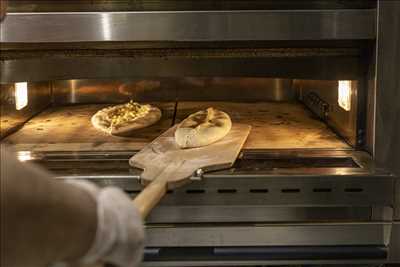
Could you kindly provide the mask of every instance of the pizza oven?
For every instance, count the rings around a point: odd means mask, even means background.
[[[229,114],[233,122],[250,124],[253,128],[233,168],[211,172],[196,172],[190,185],[171,190],[146,220],[147,242],[144,266],[185,266],[295,264],[377,264],[400,261],[399,184],[396,177],[399,145],[394,141],[399,134],[399,96],[394,89],[398,76],[388,68],[399,60],[398,20],[394,14],[400,12],[400,5],[394,1],[372,1],[237,1],[168,1],[106,1],[88,4],[75,1],[54,2],[8,1],[8,15],[1,24],[1,144],[17,149],[20,160],[36,162],[55,173],[57,179],[88,179],[102,186],[114,185],[122,188],[133,197],[140,192],[139,170],[129,167],[128,159],[163,132],[198,110],[214,107]],[[153,104],[162,110],[162,118],[157,124],[136,131],[130,136],[112,136],[96,130],[90,123],[91,116],[101,108],[130,101]]]

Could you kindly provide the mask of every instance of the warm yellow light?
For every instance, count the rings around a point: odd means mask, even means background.
[[[340,107],[347,111],[350,111],[351,107],[351,81],[339,81],[338,84],[338,103]]]
[[[106,13],[102,13],[101,16],[101,22],[103,37],[106,40],[111,40],[112,27],[111,23],[111,19],[110,14]]]
[[[20,83],[15,83],[15,102],[16,110],[20,110],[27,106],[28,102],[28,93],[27,89],[28,87],[27,82],[18,82]]]
[[[17,154],[17,156],[18,160],[22,162],[32,160],[33,158],[30,151],[19,151]]]

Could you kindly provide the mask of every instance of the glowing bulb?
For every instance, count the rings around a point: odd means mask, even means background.
[[[347,111],[350,111],[351,107],[351,81],[339,81],[338,84],[338,103],[340,107]]]
[[[28,103],[28,99],[27,82],[18,82],[20,83],[15,83],[15,104],[16,110],[20,110],[24,108]]]
[[[107,13],[102,13],[101,16],[101,22],[103,33],[103,38],[106,40],[111,40],[111,26],[110,15]]]
[[[18,160],[22,162],[32,160],[33,158],[30,151],[19,151],[17,155]]]

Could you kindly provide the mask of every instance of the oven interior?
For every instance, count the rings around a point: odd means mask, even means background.
[[[231,116],[233,122],[250,124],[252,128],[250,135],[243,148],[243,154],[236,165],[250,170],[253,163],[256,170],[280,168],[292,169],[302,167],[322,168],[327,167],[362,168],[352,157],[323,157],[300,158],[293,161],[269,156],[270,160],[260,162],[249,154],[280,153],[289,155],[300,151],[311,154],[320,153],[346,154],[361,153],[365,138],[365,132],[360,127],[360,121],[364,117],[360,115],[358,94],[359,80],[306,80],[283,78],[245,77],[179,77],[177,78],[140,78],[120,80],[94,80],[86,79],[53,81],[49,82],[15,83],[2,86],[2,143],[10,145],[25,155],[29,153],[49,157],[59,154],[81,156],[92,154],[106,154],[115,155],[128,154],[139,150],[156,137],[194,112],[211,106],[224,111]],[[91,125],[90,117],[101,108],[130,100],[154,104],[162,110],[162,119],[154,125],[137,131],[131,136],[124,137],[108,135],[97,130]],[[17,107],[25,99],[25,107]]]
[[[2,117],[2,126],[3,142],[14,145],[18,150],[39,151],[112,151],[139,150],[158,135],[196,111],[212,107],[226,111],[232,118],[233,122],[251,124],[252,131],[244,147],[245,150],[282,150],[315,149],[348,150],[357,148],[357,81],[307,81],[288,79],[240,77],[186,77],[173,79],[137,79],[125,81],[103,80],[72,80],[27,84],[27,106],[32,101],[38,102],[22,108],[21,112],[42,104],[42,110],[28,119],[19,130],[13,131],[20,126],[18,119],[12,118],[20,113],[15,107],[19,102],[21,83],[16,83],[4,88],[9,102],[9,110],[5,110]],[[163,114],[161,121],[155,125],[138,131],[129,137],[120,137],[103,134],[91,126],[90,118],[98,109],[129,100],[152,103],[160,108]],[[347,102],[344,107],[340,106],[341,101]]]

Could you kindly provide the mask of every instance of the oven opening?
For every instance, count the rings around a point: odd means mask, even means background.
[[[272,173],[283,170],[293,173],[300,171],[307,173],[312,169],[320,172],[353,170],[365,168],[365,151],[360,158],[357,153],[361,152],[365,131],[360,128],[360,122],[363,118],[357,97],[359,84],[357,80],[315,80],[249,77],[182,77],[178,78],[141,78],[118,80],[67,80],[43,82],[31,82],[26,84],[26,106],[20,109],[16,108],[18,93],[16,84],[2,85],[2,108],[1,125],[2,143],[12,146],[18,151],[21,160],[34,160],[43,164],[48,168],[58,173],[68,175],[73,173],[83,175],[138,175],[141,171],[129,169],[128,158],[169,128],[178,123],[194,112],[212,107],[224,111],[229,114],[233,123],[243,123],[251,125],[252,129],[240,156],[229,172],[238,175],[266,173]],[[97,130],[91,123],[91,117],[99,110],[105,107],[127,102],[131,100],[141,103],[150,103],[162,110],[162,117],[156,124],[133,132],[130,136],[114,136]],[[220,193],[228,195],[234,192],[228,188],[222,188]]]
[[[250,124],[253,128],[243,150],[316,150],[320,149],[341,150],[354,149],[361,137],[357,136],[357,81],[347,81],[307,80],[249,77],[185,77],[183,78],[165,78],[120,80],[71,80],[36,83],[28,83],[25,99],[28,105],[20,109],[14,105],[19,103],[17,91],[19,83],[3,87],[1,126],[3,143],[13,145],[18,151],[134,151],[139,150],[156,137],[194,112],[211,107],[222,110],[229,114],[233,122]],[[113,136],[99,131],[93,127],[90,120],[92,115],[102,108],[129,100],[152,104],[162,109],[162,118],[157,124],[135,131],[130,137]],[[301,164],[292,160],[292,165]],[[314,164],[311,161],[301,163]],[[284,164],[282,160],[276,164]]]

